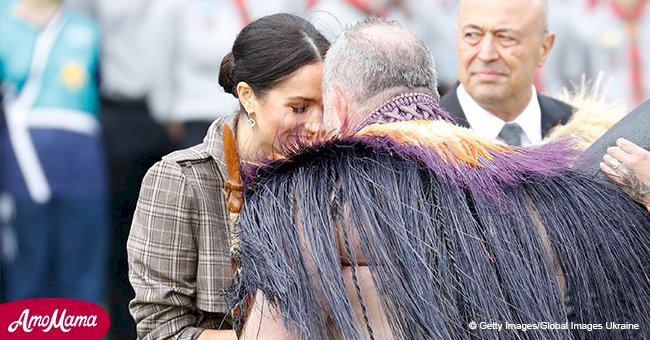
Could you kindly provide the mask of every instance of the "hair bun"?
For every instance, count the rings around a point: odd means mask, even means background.
[[[231,51],[225,55],[221,62],[220,71],[218,79],[219,83],[223,88],[226,93],[229,93],[236,97],[238,96],[235,90],[235,81],[232,73],[233,71],[234,57]]]

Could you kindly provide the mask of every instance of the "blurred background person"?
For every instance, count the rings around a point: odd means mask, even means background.
[[[153,75],[158,79],[152,83],[153,97],[164,103],[160,105],[163,115],[162,119],[173,142],[175,149],[182,149],[201,143],[210,125],[215,118],[236,112],[239,104],[233,96],[224,92],[217,82],[220,62],[231,49],[236,36],[240,29],[254,19],[262,16],[279,12],[300,13],[305,12],[306,4],[299,1],[275,0],[271,1],[231,0],[193,0],[184,2],[181,8],[166,20],[170,34],[165,37],[170,56],[167,60],[166,71]]]
[[[328,39],[332,39],[342,31],[342,28],[355,23],[371,15],[382,16],[387,16],[397,6],[403,3],[399,0],[316,0],[311,7],[313,14],[317,16],[316,24],[321,25],[320,29],[329,35]]]
[[[99,304],[105,303],[108,209],[105,160],[99,132],[97,75],[100,37],[97,25],[90,18],[68,9],[58,0],[1,0],[0,5],[0,75],[5,120],[0,123],[0,188],[5,229],[3,233],[4,301],[41,297],[59,297],[79,299]]]
[[[536,72],[535,84],[537,91],[551,96],[555,96],[563,92],[563,89],[572,90],[581,83],[582,77],[591,68],[588,53],[589,44],[581,36],[575,28],[583,24],[585,5],[583,0],[548,0],[548,20],[549,30],[555,33],[555,41],[552,51],[543,67]]]
[[[111,0],[67,0],[70,5],[85,11],[97,20],[101,29],[101,102],[100,106],[102,130],[110,174],[110,211],[111,233],[105,242],[110,245],[109,271],[109,312],[111,323],[108,335],[110,339],[135,339],[135,326],[128,311],[128,303],[134,294],[128,280],[128,266],[125,246],[142,179],[147,169],[173,148],[162,121],[165,103],[153,96],[153,75],[170,72],[166,66],[171,55],[166,49],[166,40],[175,28],[164,21],[183,5],[181,0],[141,0],[117,1]]]
[[[429,47],[436,62],[439,81],[439,93],[444,94],[453,86],[457,78],[454,26],[458,4],[458,0],[313,0],[308,6],[309,13],[313,18],[314,23],[332,41],[344,26],[345,27],[372,15],[390,18],[399,21],[414,31]]]
[[[646,57],[650,55],[650,7],[647,0],[585,0],[571,2],[558,8],[562,13],[551,10],[555,22],[562,21],[562,30],[558,32],[558,44],[548,63],[548,69],[544,69],[542,82],[551,94],[555,94],[561,87],[570,84],[580,84],[580,77],[584,73],[587,80],[595,81],[601,72],[605,75],[598,94],[605,95],[608,102],[618,104],[628,111],[650,98],[650,60]],[[560,34],[567,35],[560,39]],[[568,2],[558,0],[554,2]]]
[[[455,48],[455,34],[454,27],[456,20],[459,0],[399,0],[404,3],[399,11],[393,11],[389,14],[390,18],[398,21],[415,32],[427,45],[430,49],[434,58],[438,80],[438,91],[441,96],[453,88],[457,80],[457,56]]]

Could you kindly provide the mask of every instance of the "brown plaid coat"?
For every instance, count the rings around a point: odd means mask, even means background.
[[[128,241],[129,278],[136,294],[129,307],[137,325],[138,339],[195,339],[205,327],[215,329],[221,326],[227,311],[227,303],[219,294],[233,281],[230,265],[228,216],[223,189],[226,172],[223,154],[222,129],[225,122],[234,128],[235,116],[228,116],[216,120],[211,126],[203,143],[194,147],[169,154],[151,168],[144,178]]]

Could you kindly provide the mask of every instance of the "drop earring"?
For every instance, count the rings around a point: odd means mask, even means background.
[[[247,124],[251,129],[256,125],[256,121],[252,118],[250,113],[247,112],[248,117],[249,119],[247,120]]]

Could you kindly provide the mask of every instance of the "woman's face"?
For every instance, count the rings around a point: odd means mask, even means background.
[[[289,141],[298,139],[303,140],[313,138],[320,130],[322,122],[322,82],[323,62],[318,62],[301,67],[293,74],[270,90],[263,97],[256,97],[252,102],[253,114],[252,116],[256,123],[253,129],[254,137],[259,142],[260,152],[267,154],[277,151],[278,147],[284,145]]]

